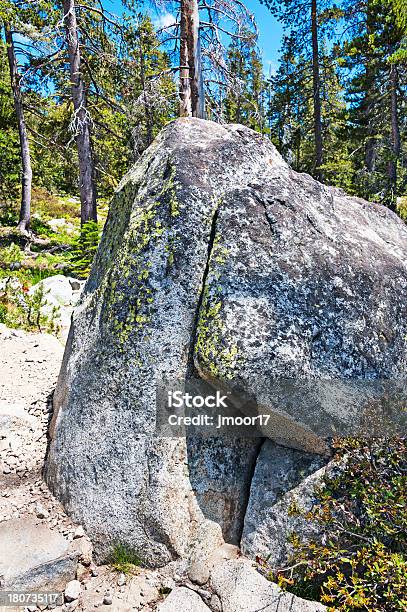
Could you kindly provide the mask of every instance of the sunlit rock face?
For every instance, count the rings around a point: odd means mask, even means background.
[[[155,436],[156,388],[164,378],[184,378],[193,374],[225,386],[236,385],[249,393],[273,418],[261,434],[289,447],[317,453],[325,453],[325,420],[345,425],[353,424],[360,408],[347,381],[399,378],[405,375],[407,352],[407,229],[400,219],[383,207],[357,200],[291,170],[268,140],[243,126],[224,126],[196,119],[180,119],[168,125],[123,180],[114,196],[98,253],[72,323],[56,392],[46,475],[47,482],[69,512],[90,534],[100,558],[106,559],[118,542],[129,546],[148,566],[162,565],[174,559],[205,556],[224,540],[239,542],[260,439],[166,438]],[[324,387],[314,383],[306,396],[300,388],[275,387],[275,378],[291,380],[340,381],[333,400]]]

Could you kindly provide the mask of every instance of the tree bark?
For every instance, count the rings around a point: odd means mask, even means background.
[[[148,146],[152,143],[153,139],[153,120],[151,110],[151,106],[148,100],[146,88],[145,67],[145,60],[143,44],[143,32],[141,29],[140,34],[139,56],[140,64],[140,75],[141,85],[143,93],[143,101],[146,123],[146,145]]]
[[[201,62],[199,38],[199,19],[198,4],[197,0],[181,0],[180,37],[180,115],[204,118],[204,105]]]
[[[189,0],[181,0],[180,25],[180,116],[183,117],[192,116],[191,97],[191,92],[189,82],[188,44],[187,40],[188,36],[188,31],[186,5]]]
[[[20,144],[20,151],[22,167],[22,192],[18,228],[23,231],[28,230],[30,225],[31,207],[32,172],[29,145],[27,130],[25,121],[19,75],[15,52],[12,32],[9,24],[4,24],[11,84],[18,127]]]
[[[398,117],[398,72],[396,64],[391,64],[390,69],[390,88],[391,110],[391,124],[392,146],[392,157],[388,164],[390,187],[394,202],[394,208],[396,208],[397,180],[397,162],[400,155],[401,146],[400,131]]]
[[[85,88],[81,73],[81,59],[75,5],[75,0],[63,0],[64,20],[69,61],[72,98],[74,110],[74,122],[79,162],[80,195],[81,203],[81,224],[91,221],[97,221],[97,212],[94,164],[90,131],[90,118],[87,109]]]
[[[311,0],[311,20],[312,42],[312,59],[313,81],[313,100],[314,122],[315,159],[315,172],[318,179],[323,180],[322,172],[320,168],[323,162],[323,146],[322,131],[321,108],[320,85],[319,47],[318,38],[317,7],[317,0]]]

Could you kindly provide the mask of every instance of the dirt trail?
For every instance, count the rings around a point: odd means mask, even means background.
[[[47,443],[46,433],[50,414],[52,408],[51,397],[57,378],[63,354],[63,346],[57,338],[47,334],[32,334],[0,326],[0,479],[1,483],[0,510],[0,521],[27,516],[34,516],[44,523],[66,535],[73,533],[74,527],[63,511],[61,506],[51,495],[41,478]]]
[[[55,387],[64,349],[63,344],[56,338],[47,334],[34,334],[7,328],[0,323],[0,539],[11,553],[18,549],[14,564],[36,569],[34,559],[27,560],[27,542],[47,528],[64,536],[68,548],[80,551],[75,576],[81,583],[78,597],[72,601],[65,599],[64,605],[52,606],[56,612],[89,612],[97,609],[112,612],[130,612],[134,610],[152,612],[162,600],[161,589],[175,587],[173,576],[178,570],[176,562],[156,572],[139,568],[135,575],[125,576],[109,566],[96,566],[93,562],[90,542],[78,526],[73,523],[65,513],[60,503],[53,497],[41,477],[47,446],[47,430],[52,411],[52,394]],[[11,558],[4,558],[0,550],[0,591],[2,586],[2,577],[10,568]],[[0,605],[0,612],[28,611],[37,610],[35,606],[13,608]],[[54,552],[45,546],[45,556]]]

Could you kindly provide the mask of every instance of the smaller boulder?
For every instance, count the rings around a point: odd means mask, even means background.
[[[274,569],[284,566],[292,552],[292,548],[289,542],[289,537],[293,531],[303,538],[310,539],[315,533],[317,526],[296,513],[290,511],[294,506],[308,511],[315,502],[315,488],[320,485],[327,469],[332,470],[333,462],[327,465],[327,459],[317,455],[281,446],[270,440],[265,440],[259,454],[252,482],[241,541],[241,548],[244,555],[254,560],[257,556],[268,560],[268,564]]]
[[[223,612],[246,612],[250,610],[267,610],[267,612],[321,612],[326,611],[326,607],[317,602],[306,600],[295,596],[280,589],[276,584],[269,581],[257,571],[248,560],[244,559],[226,561],[215,566],[211,574],[211,583],[213,590],[220,600]]]
[[[209,607],[205,604],[197,593],[185,587],[174,588],[164,601],[157,608],[157,612],[211,612]]]
[[[4,521],[0,525],[0,565],[1,587],[7,590],[63,592],[66,584],[75,577],[77,561],[76,555],[68,550],[68,542],[63,536],[33,518],[23,518]]]
[[[201,586],[206,584],[209,579],[210,573],[208,565],[202,562],[194,562],[190,567],[188,571],[188,576],[192,583],[196,584]]]
[[[42,280],[38,283],[32,286],[29,291],[29,294],[32,295],[41,288],[44,290],[46,302],[51,298],[53,305],[56,302],[61,305],[67,305],[71,303],[73,290],[68,277],[61,275],[54,275]]]
[[[65,600],[68,602],[71,602],[78,599],[80,595],[81,591],[81,583],[77,580],[71,580],[66,586],[64,593]]]

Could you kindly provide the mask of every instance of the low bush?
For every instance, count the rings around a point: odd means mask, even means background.
[[[12,328],[21,328],[30,331],[35,331],[57,333],[59,329],[58,320],[60,307],[47,305],[46,294],[42,284],[30,294],[28,286],[20,283],[16,276],[10,276],[0,280],[0,322]]]
[[[407,469],[406,440],[398,438],[387,440],[362,440],[348,439],[335,442],[336,456],[342,467],[336,477],[327,477],[316,493],[318,502],[309,512],[296,511],[308,520],[318,523],[320,536],[313,541],[304,541],[294,532],[291,537],[294,552],[288,566],[269,576],[283,587],[301,596],[318,599],[332,610],[349,611],[363,610],[369,612],[399,612],[407,610],[407,559],[406,555],[407,515],[406,493],[407,489]]]

